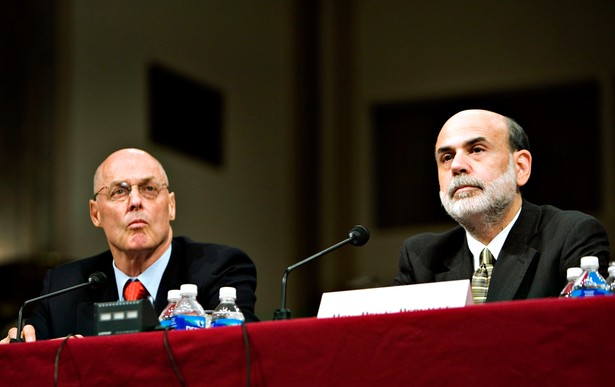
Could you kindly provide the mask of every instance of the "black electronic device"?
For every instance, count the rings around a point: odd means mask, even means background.
[[[94,304],[95,308],[95,334],[100,336],[127,333],[133,333],[154,330],[159,324],[158,318],[151,303],[147,298],[134,301],[124,301],[97,303]]]

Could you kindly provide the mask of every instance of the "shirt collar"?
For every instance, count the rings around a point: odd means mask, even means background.
[[[123,291],[126,281],[138,279],[144,286],[150,295],[149,298],[152,303],[154,302],[163,274],[169,262],[172,249],[172,245],[169,245],[169,248],[163,253],[161,257],[137,277],[130,277],[116,267],[115,260],[113,262],[113,266],[116,279],[116,284],[120,301],[124,301]]]
[[[478,268],[479,264],[480,256],[481,251],[486,247],[487,247],[490,251],[496,261],[502,249],[504,243],[509,233],[520,214],[522,208],[520,208],[516,215],[502,231],[486,246],[477,240],[473,237],[466,230],[466,235],[468,246],[473,256],[474,262],[474,267]]]

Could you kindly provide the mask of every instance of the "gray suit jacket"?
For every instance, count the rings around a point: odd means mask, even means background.
[[[507,237],[493,270],[486,302],[548,297],[557,297],[566,284],[566,274],[567,268],[580,265],[580,257],[590,255],[599,257],[601,275],[606,276],[610,255],[608,235],[597,219],[579,211],[564,211],[549,205],[538,206],[524,200],[520,215]],[[465,231],[461,226],[457,226],[441,234],[429,233],[418,234],[409,238],[404,242],[399,261],[399,271],[394,281],[394,285],[400,285],[466,279],[471,279],[473,272],[473,258],[467,244]]]

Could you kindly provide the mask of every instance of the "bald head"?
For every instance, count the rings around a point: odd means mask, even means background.
[[[438,136],[437,143],[441,143],[442,140],[460,130],[476,130],[479,132],[488,131],[499,136],[505,136],[507,130],[505,117],[497,113],[485,110],[476,110],[464,110],[454,115],[445,122]]]
[[[126,175],[129,171],[133,170],[141,172],[146,168],[151,175],[150,177],[168,185],[169,183],[166,173],[160,162],[147,152],[136,148],[125,148],[114,152],[110,155],[100,164],[95,173],[93,181],[94,194],[104,185],[108,183],[111,176],[119,176]]]
[[[457,113],[448,119],[443,126],[438,137],[438,141],[443,136],[447,135],[448,131],[457,130],[460,128],[480,128],[485,129],[498,136],[503,135],[507,140],[511,152],[522,150],[530,150],[529,140],[524,130],[516,121],[509,117],[491,111],[480,109],[469,109]]]
[[[494,112],[482,109],[467,109],[459,112],[453,115],[447,122],[464,119],[475,120],[490,120],[501,121],[505,119],[505,116]]]

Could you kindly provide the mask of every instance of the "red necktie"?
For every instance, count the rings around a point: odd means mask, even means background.
[[[124,291],[124,296],[125,300],[129,301],[138,300],[144,298],[148,296],[148,292],[140,281],[136,280],[132,281],[128,281],[126,285]]]

